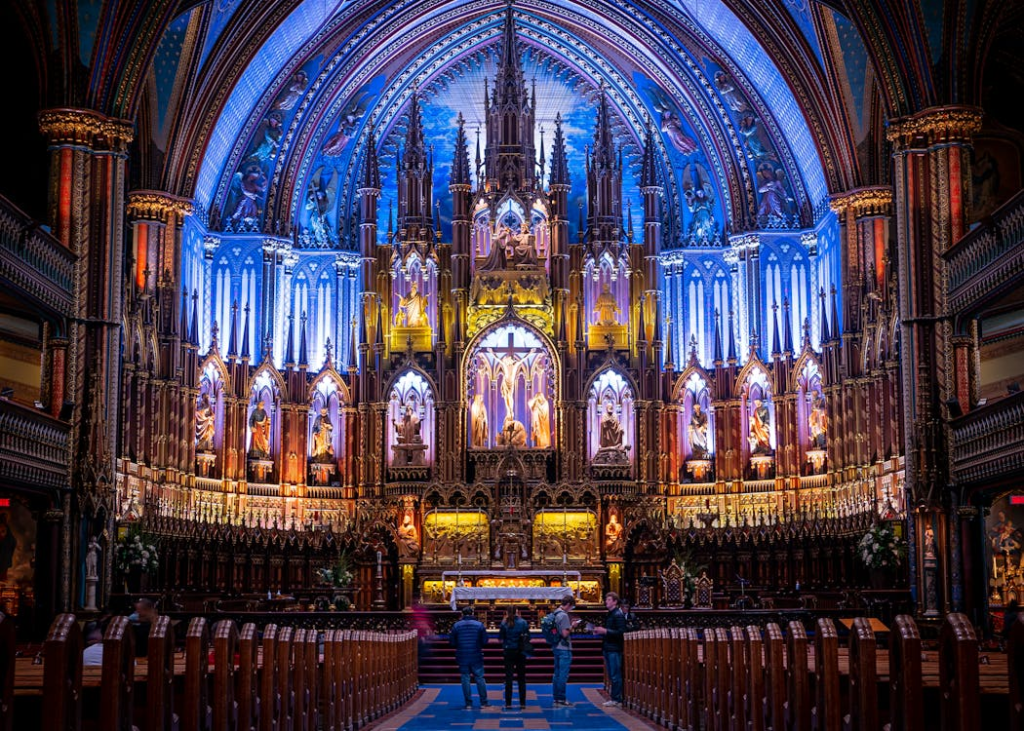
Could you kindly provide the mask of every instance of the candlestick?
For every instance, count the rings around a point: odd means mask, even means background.
[[[378,550],[376,553],[376,557],[378,566],[380,566],[382,562],[382,555],[381,551]]]

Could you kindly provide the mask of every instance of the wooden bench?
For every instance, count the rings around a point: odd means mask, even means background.
[[[854,620],[850,633],[849,648],[849,714],[845,716],[843,726],[846,731],[874,731],[879,727],[878,704],[876,638],[870,623],[864,617],[859,617]]]
[[[964,731],[979,728],[980,720],[979,712],[978,643],[973,627],[965,615],[958,613],[952,613],[946,617],[940,632],[940,689],[942,729],[958,729]]]
[[[815,702],[811,716],[812,727],[817,731],[841,731],[841,715],[839,691],[838,646],[838,635],[834,624],[831,619],[819,618],[816,624],[816,631],[813,642],[815,658]]]
[[[13,731],[13,712],[16,642],[14,619],[0,612],[0,731]]]
[[[133,731],[135,671],[134,633],[130,623],[126,617],[118,616],[112,619],[104,634],[101,685],[100,714],[100,728],[104,731]],[[80,654],[77,658],[77,663],[81,664],[82,658]]]
[[[908,615],[898,615],[895,619],[893,637],[889,654],[889,688],[890,722],[886,727],[886,731],[923,731],[924,727],[922,681],[922,663],[921,640],[916,623]]]
[[[213,728],[219,731],[236,731],[238,722],[238,702],[236,697],[238,678],[244,671],[241,662],[236,670],[235,657],[238,652],[238,634],[236,624],[231,620],[220,620],[214,627],[214,654],[213,699],[212,711],[213,717]]]
[[[148,731],[176,731],[179,726],[179,718],[174,711],[174,685],[175,665],[173,632],[170,618],[161,614],[151,625],[147,646],[147,671],[145,721]]]
[[[248,622],[242,628],[239,638],[239,665],[237,681],[237,701],[238,715],[237,728],[241,731],[257,731],[259,727],[260,707],[260,691],[258,670],[259,660],[259,644],[256,625]]]
[[[210,634],[206,620],[202,617],[195,617],[190,622],[186,636],[186,661],[184,695],[182,703],[181,731],[207,731],[211,728],[212,718],[212,709],[210,705],[210,690],[209,685],[210,675],[209,660]]]
[[[43,670],[43,696],[45,700],[42,706],[42,727],[48,731],[76,731],[81,727],[82,709],[82,659],[83,643],[81,630],[73,614],[61,614],[54,620],[44,644],[45,662]]]

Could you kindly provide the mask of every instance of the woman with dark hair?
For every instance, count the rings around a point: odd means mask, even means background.
[[[518,615],[518,609],[514,606],[510,606],[506,611],[506,615],[499,628],[499,639],[502,643],[505,674],[505,703],[504,707],[507,711],[512,709],[512,690],[513,674],[517,676],[519,692],[519,709],[525,708],[526,702],[526,658],[532,654],[528,623]]]

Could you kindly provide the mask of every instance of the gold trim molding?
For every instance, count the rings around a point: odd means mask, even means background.
[[[164,192],[147,190],[129,192],[127,198],[127,215],[134,220],[160,221],[165,223],[175,215],[186,216],[193,213],[193,205],[191,201]]]
[[[51,144],[73,144],[90,146],[94,145],[117,152],[126,152],[128,144],[134,139],[134,125],[126,120],[110,118],[91,110],[59,108],[40,111],[38,118],[40,131]]]
[[[830,199],[830,206],[835,213],[841,217],[850,211],[856,219],[867,217],[886,216],[891,216],[893,209],[893,192],[891,186],[873,186],[855,189],[845,193],[833,195]]]
[[[898,149],[908,148],[918,141],[925,145],[955,142],[966,142],[981,130],[982,112],[979,108],[964,106],[948,106],[927,109],[910,116],[891,120],[886,133],[887,139]]]

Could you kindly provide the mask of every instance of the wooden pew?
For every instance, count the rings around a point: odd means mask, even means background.
[[[964,614],[952,613],[946,617],[940,632],[940,651],[939,656],[941,717],[943,730],[969,731],[979,728],[979,693],[978,642],[972,625]]]
[[[149,731],[176,731],[179,726],[179,718],[174,709],[174,641],[170,617],[161,614],[151,625],[147,650],[147,670],[145,720],[145,728]]]
[[[665,666],[666,670],[664,680],[666,688],[666,715],[662,723],[669,728],[677,728],[679,724],[679,698],[681,675],[680,645],[682,644],[681,634],[678,628],[671,628],[666,630]],[[626,638],[630,638],[627,633]]]
[[[1014,731],[1024,731],[1024,617],[1019,616],[1008,629],[1007,655],[1009,682],[1009,707],[1010,728]]]
[[[278,630],[277,645],[277,683],[280,702],[280,712],[277,727],[279,731],[294,731],[294,712],[295,702],[292,681],[292,655],[294,631],[292,627],[283,627]]]
[[[794,620],[789,623],[787,642],[787,681],[786,726],[790,731],[811,731],[811,711],[808,663],[808,643],[805,629],[799,621]]]
[[[209,695],[209,658],[210,638],[208,625],[203,617],[194,617],[190,622],[186,637],[186,651],[185,682],[181,725],[182,731],[207,731],[211,728],[212,714]]]
[[[838,636],[834,623],[829,618],[819,618],[813,644],[815,652],[815,703],[812,713],[812,727],[818,731],[840,731],[842,724],[840,697],[838,655]]]
[[[728,700],[729,674],[728,649],[728,638],[724,628],[707,628],[704,632],[704,728],[708,731],[723,731],[727,728],[729,715]]]
[[[895,619],[889,655],[889,693],[891,722],[885,726],[885,731],[923,731],[924,726],[922,686],[922,667],[921,640],[915,621],[908,615],[898,615]]]
[[[16,639],[14,620],[0,611],[0,731],[13,731],[13,709]]]
[[[747,679],[746,693],[743,701],[745,708],[749,731],[764,731],[765,725],[765,690],[763,644],[761,631],[756,625],[750,625],[746,628],[743,645],[743,650],[747,671]]]
[[[337,663],[335,649],[335,638],[336,630],[329,629],[325,631],[324,642],[324,659],[321,702],[321,712],[323,719],[325,731],[340,731],[337,701],[336,667]]]
[[[275,624],[267,624],[264,629],[262,644],[262,671],[260,687],[260,712],[259,725],[260,731],[278,731],[281,708],[281,699],[278,684],[277,659],[277,645],[278,629]]]
[[[81,728],[82,696],[82,661],[83,643],[81,630],[73,614],[60,614],[54,620],[44,644],[45,661],[43,671],[43,685],[42,728],[46,731],[76,731]]]
[[[305,711],[305,727],[311,731],[317,731],[319,727],[320,705],[320,685],[319,636],[316,630],[311,629],[307,631],[306,641],[303,647],[306,676],[306,698],[304,703]]]
[[[854,620],[850,633],[849,652],[849,714],[845,717],[843,726],[846,731],[875,731],[878,727],[879,716],[878,711],[876,640],[869,621],[861,616]]]
[[[133,731],[135,654],[134,649],[134,634],[130,623],[126,617],[118,616],[112,619],[105,632],[103,642],[103,653],[101,677],[100,728],[104,731]],[[81,655],[77,660],[81,664]]]
[[[305,650],[307,630],[299,627],[294,633],[293,638],[291,679],[292,683],[291,693],[292,697],[292,727],[297,731],[310,731],[306,726],[307,677],[305,661]]]
[[[733,731],[747,731],[747,713],[746,704],[749,693],[747,682],[747,664],[744,651],[745,635],[743,629],[734,625],[729,631],[729,641],[731,660],[728,700],[729,712],[729,728]],[[756,662],[761,663],[760,656]]]
[[[235,656],[238,651],[238,635],[235,623],[231,620],[221,620],[214,625],[214,669],[213,692],[213,728],[219,731],[236,731],[238,722],[238,704],[236,697],[238,681],[236,677]],[[241,665],[237,674],[241,675]]]
[[[255,623],[247,623],[242,628],[239,640],[239,665],[237,683],[238,731],[256,731],[259,727],[260,698],[258,668],[259,654],[258,634]]]
[[[787,700],[787,679],[784,665],[785,641],[780,627],[775,623],[768,623],[766,627],[765,654],[765,695],[763,711],[765,731],[784,731]]]
[[[697,630],[693,627],[684,629],[687,661],[683,668],[685,675],[684,701],[686,722],[685,727],[688,731],[694,731],[699,728],[700,722],[701,695],[703,688],[701,664],[698,662],[700,642],[700,638]]]

